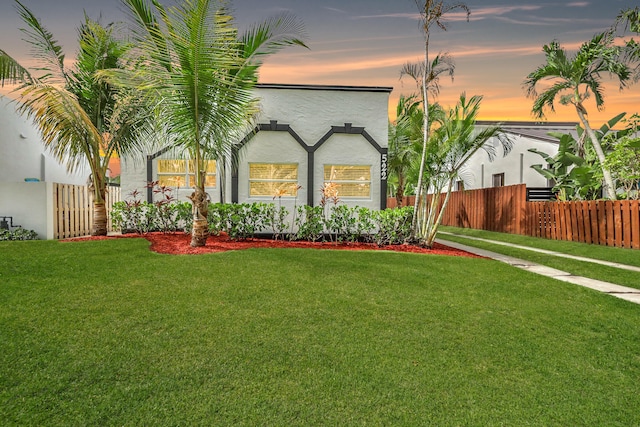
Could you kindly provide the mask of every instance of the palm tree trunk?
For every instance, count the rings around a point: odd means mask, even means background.
[[[615,187],[611,173],[605,165],[606,158],[602,147],[599,142],[595,133],[591,127],[584,113],[584,108],[580,105],[576,105],[576,109],[579,117],[582,122],[585,129],[590,138],[600,164],[603,173],[604,183],[604,191],[607,197],[612,200],[616,200],[617,198],[615,190]]]
[[[104,202],[93,202],[93,220],[91,232],[91,236],[107,236],[107,215],[106,206]]]
[[[453,179],[450,179],[449,182],[446,195],[439,212],[437,217],[431,226],[425,243],[425,247],[432,248],[434,242],[437,235],[437,232],[442,220],[444,213],[449,201],[452,189]]]
[[[193,223],[192,230],[192,237],[190,245],[192,247],[200,247],[205,246],[208,236],[208,222],[207,218],[208,214],[208,199],[207,195],[202,187],[196,186],[194,192],[188,197],[192,202]]]
[[[425,167],[427,146],[428,142],[429,118],[427,78],[427,74],[429,69],[429,63],[428,59],[429,51],[429,36],[428,31],[425,31],[425,45],[424,68],[422,78],[422,93],[424,114],[423,115],[423,143],[421,157],[418,180],[416,191],[416,197],[414,203],[414,212],[412,220],[412,240],[419,239],[422,237],[422,233],[417,232],[420,227],[418,223],[418,217],[419,200],[423,195],[423,189],[424,185],[423,180],[423,176]]]
[[[91,177],[90,188],[93,190],[92,194],[93,200],[93,219],[91,227],[91,236],[107,236],[107,214],[105,201],[106,195],[106,184],[99,173],[93,172]]]
[[[404,177],[400,174],[398,174],[398,187],[397,187],[395,196],[396,198],[396,205],[398,208],[403,207],[404,199]]]

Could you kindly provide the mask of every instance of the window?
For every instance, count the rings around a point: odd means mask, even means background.
[[[195,164],[193,160],[166,159],[162,159],[158,161],[158,180],[160,184],[173,187],[191,187],[195,185]],[[213,160],[205,161],[206,172],[205,187],[216,187],[216,162]]]
[[[249,197],[267,196],[271,197],[282,196],[296,197],[298,189],[298,164],[282,163],[283,164],[269,163],[249,163]]]
[[[492,175],[492,179],[493,187],[499,187],[504,186],[504,173],[500,173],[498,174],[494,174]]]
[[[464,191],[464,181],[460,180],[456,181],[456,191]]]
[[[324,165],[324,184],[330,183],[334,184],[339,198],[369,198],[371,193],[371,167],[368,165]]]

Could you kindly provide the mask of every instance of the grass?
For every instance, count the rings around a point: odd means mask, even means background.
[[[584,257],[630,265],[640,267],[640,250],[610,247],[573,242],[554,240],[480,230],[451,227],[441,227],[441,231],[453,233],[457,235],[438,234],[439,239],[452,241],[510,256],[527,260],[568,272],[572,274],[591,278],[634,288],[640,289],[640,273],[588,262],[570,259],[476,240],[468,239],[463,236],[468,236],[510,243]]]
[[[640,327],[640,306],[590,290],[534,275],[492,260],[378,252],[263,249],[194,256],[174,256],[151,253],[142,238],[92,242],[0,242],[0,417],[5,425],[597,425],[640,425]]]

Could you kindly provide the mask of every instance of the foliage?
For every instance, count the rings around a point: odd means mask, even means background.
[[[491,162],[495,156],[495,146],[486,143],[492,139],[496,139],[502,146],[504,156],[509,153],[513,144],[512,140],[505,135],[499,126],[492,126],[476,127],[476,121],[479,113],[482,96],[475,96],[468,98],[462,93],[456,106],[450,109],[442,121],[441,126],[434,131],[427,149],[427,159],[425,163],[425,176],[433,193],[430,199],[422,198],[418,204],[419,210],[414,216],[419,218],[417,229],[413,229],[414,237],[422,246],[431,247],[434,241],[451,193],[454,180],[458,177],[461,170],[472,156],[482,148],[487,154]],[[442,191],[446,195],[441,203]]]
[[[0,229],[0,241],[7,241],[30,240],[39,240],[37,232],[19,227],[12,230]]]
[[[540,155],[546,162],[546,167],[540,164],[530,166],[547,179],[555,182],[553,190],[556,194],[556,199],[562,201],[598,197],[602,179],[598,179],[596,166],[593,161],[587,162],[584,158],[573,154],[577,149],[577,143],[571,134],[551,134],[559,139],[558,151],[553,157],[534,148],[527,151]]]
[[[605,194],[610,199],[616,199],[615,185],[612,176],[605,163],[606,155],[598,137],[589,124],[585,101],[593,95],[595,99],[597,109],[602,110],[604,103],[602,75],[607,74],[618,80],[621,89],[625,87],[631,76],[631,71],[623,56],[622,47],[616,44],[614,32],[610,30],[596,35],[590,40],[582,44],[576,53],[570,57],[556,40],[542,47],[547,61],[528,75],[524,83],[528,96],[534,100],[532,110],[537,117],[543,118],[546,110],[555,111],[554,103],[558,100],[563,105],[573,105],[588,137],[594,149],[601,168],[605,184]],[[540,93],[536,90],[541,82],[547,82],[551,85]],[[582,152],[577,153],[581,156]]]
[[[141,194],[137,189],[131,192],[127,200],[114,203],[111,213],[112,224],[114,228],[126,233],[134,232],[141,234],[157,231],[166,233],[181,230],[187,230],[191,227],[190,218],[191,210],[188,203],[177,202],[170,187],[162,186],[157,182],[153,182],[148,185],[153,188],[152,192],[156,195],[152,204],[140,198]]]
[[[410,241],[411,237],[411,222],[413,215],[413,206],[402,207],[404,208],[392,209],[387,209],[382,211],[378,211],[374,214],[373,219],[377,227],[377,233],[373,236],[374,242],[381,246],[386,245],[393,245],[404,244]]]
[[[424,37],[424,59],[421,66],[405,66],[400,75],[407,74],[414,78],[420,90],[423,108],[422,145],[414,209],[414,216],[412,220],[412,228],[413,238],[417,237],[419,228],[422,227],[418,213],[418,204],[425,194],[427,189],[423,183],[429,139],[430,125],[429,91],[431,86],[435,85],[437,94],[437,83],[439,74],[448,71],[452,77],[454,68],[452,60],[448,65],[447,61],[440,61],[441,55],[437,56],[433,62],[429,61],[430,37],[434,25],[444,31],[448,30],[444,19],[445,15],[457,9],[461,9],[465,13],[467,22],[469,21],[470,11],[467,5],[463,3],[448,4],[441,0],[414,0],[419,10],[422,21],[422,29]],[[442,58],[449,57],[445,53]]]
[[[106,175],[110,158],[120,156],[137,149],[148,125],[147,109],[133,97],[131,91],[118,89],[97,79],[101,71],[107,69],[121,69],[127,66],[125,56],[133,46],[120,38],[121,29],[115,24],[104,26],[86,16],[78,31],[79,50],[74,61],[66,61],[74,65],[65,67],[65,56],[61,46],[37,17],[20,2],[16,0],[16,8],[26,27],[22,30],[25,35],[25,41],[31,46],[35,64],[31,69],[22,66],[5,51],[0,50],[0,84],[18,83],[13,95],[17,100],[20,112],[33,119],[47,148],[59,162],[66,163],[69,172],[89,169],[94,206],[93,224],[91,233],[95,235],[107,235],[107,218],[104,204],[107,180]]]
[[[287,237],[292,240],[350,242],[360,241],[375,242],[381,245],[406,243],[409,239],[413,208],[391,209],[380,211],[356,206],[352,207],[339,203],[336,195],[330,197],[327,191],[326,204],[312,207],[307,205],[297,206],[291,225],[287,220],[288,210],[283,206],[277,206],[273,203],[256,202],[252,203],[210,203],[208,207],[208,232],[217,235],[224,232],[232,239],[246,239],[256,237],[262,234],[271,234],[275,240]],[[125,233],[174,232],[180,229],[188,233],[192,225],[191,204],[187,202],[178,202],[171,195],[171,190],[152,182],[156,198],[152,204],[141,200],[139,190],[132,191],[127,200],[115,203],[111,215],[114,228],[118,229]]]
[[[640,199],[640,137],[638,133],[640,129],[640,117],[636,113],[630,120],[626,129],[627,133],[621,137],[613,140],[611,144],[612,148],[607,157],[606,164],[610,169],[618,184],[623,192],[620,196],[627,199]]]
[[[538,154],[547,162],[547,168],[540,163],[531,167],[546,178],[555,181],[554,189],[557,193],[557,200],[587,200],[600,198],[602,185],[602,171],[592,144],[590,144],[584,129],[579,124],[577,127],[578,141],[570,134],[564,134],[553,132],[548,134],[558,139],[559,143],[557,155],[551,156],[536,149],[529,149],[528,151]],[[633,130],[629,128],[617,131],[612,130],[626,114],[622,113],[614,117],[597,129],[593,133],[602,146],[608,151],[617,145],[616,141],[626,137]],[[614,153],[607,153],[608,157]]]
[[[267,56],[285,47],[294,45],[303,46],[301,24],[291,15],[284,14],[253,26],[241,35],[233,22],[232,12],[226,2],[206,0],[188,0],[167,8],[154,0],[123,0],[133,19],[135,39],[141,59],[138,67],[125,73],[106,73],[104,77],[122,86],[135,89],[143,96],[154,100],[160,109],[163,123],[171,123],[162,129],[175,149],[183,152],[194,164],[194,191],[189,197],[193,205],[192,246],[205,246],[209,227],[207,223],[209,199],[205,190],[206,160],[217,159],[220,188],[225,188],[224,167],[229,161],[233,162],[234,145],[241,133],[249,127],[258,111],[258,100],[252,91],[258,79],[258,70]]]
[[[297,230],[295,238],[299,240],[305,240],[314,242],[321,240],[324,234],[324,206],[316,206],[302,205],[297,208],[295,223]]]

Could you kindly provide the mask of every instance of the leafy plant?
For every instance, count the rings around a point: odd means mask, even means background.
[[[378,232],[374,235],[374,240],[378,245],[403,244],[407,242],[411,239],[411,233],[412,229],[411,225],[413,214],[413,207],[405,207],[397,209],[387,209],[379,212],[374,216],[374,220],[378,228]]]
[[[0,229],[0,241],[7,241],[30,240],[39,240],[37,232],[30,230],[25,229],[20,227],[10,230]]]
[[[324,230],[324,206],[314,206],[302,205],[297,208],[297,213],[295,221],[297,228],[297,232],[294,237],[299,240],[305,240],[314,242],[322,239]]]

